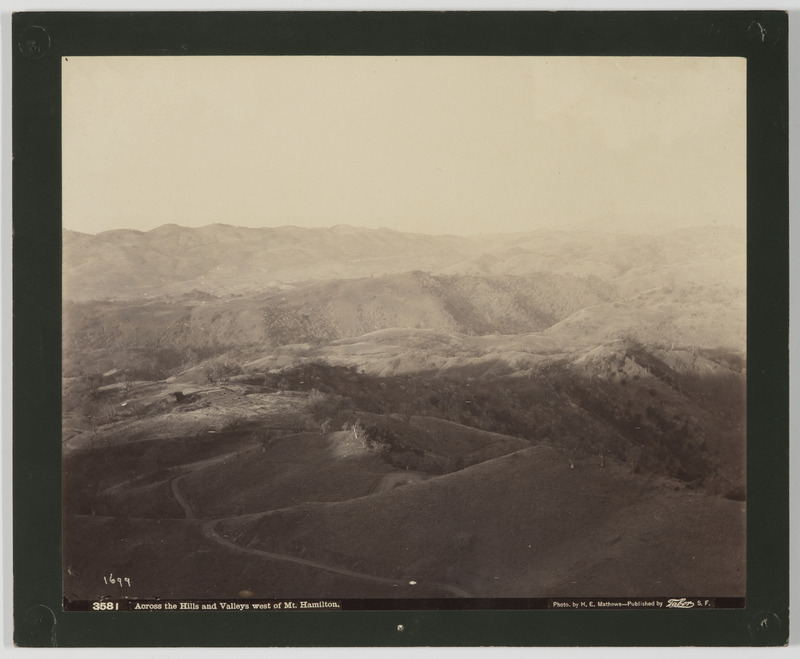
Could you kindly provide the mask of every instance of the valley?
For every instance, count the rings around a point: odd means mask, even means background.
[[[745,584],[745,444],[746,317],[743,237],[710,228],[662,235],[594,236],[557,231],[482,237],[432,236],[356,228],[251,230],[217,225],[193,230],[171,225],[152,231],[64,235],[63,383],[64,588],[67,599],[131,598],[530,598],[584,596],[685,596],[742,597]],[[101,566],[132,579],[123,593],[104,584]]]

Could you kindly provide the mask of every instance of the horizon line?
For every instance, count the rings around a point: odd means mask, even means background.
[[[388,232],[409,235],[420,235],[434,237],[456,237],[471,238],[492,235],[518,236],[540,232],[590,233],[638,235],[655,235],[690,230],[717,229],[732,229],[736,231],[746,231],[746,229],[733,222],[710,222],[706,224],[674,224],[660,229],[656,226],[645,229],[641,226],[633,227],[615,226],[611,229],[605,230],[588,226],[591,221],[581,225],[568,224],[565,228],[555,225],[539,226],[526,231],[492,231],[473,233],[431,233],[402,230],[384,226],[372,227],[343,223],[327,226],[302,226],[293,224],[253,226],[238,225],[224,222],[215,222],[198,226],[192,226],[175,223],[167,223],[148,229],[138,229],[127,227],[119,227],[91,233],[62,226],[62,233],[67,231],[86,236],[98,236],[104,234],[118,232],[131,232],[139,234],[148,234],[169,228],[187,229],[193,231],[218,227],[255,231],[268,230],[293,229],[308,231],[330,231],[338,229],[347,229],[366,232]]]

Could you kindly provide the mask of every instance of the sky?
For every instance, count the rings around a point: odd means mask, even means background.
[[[90,233],[119,228],[148,230],[164,224],[327,227],[339,224],[429,233],[471,234],[526,231],[544,227],[647,231],[712,224],[746,227],[746,62],[740,58],[518,57],[72,57],[63,60],[63,228]]]

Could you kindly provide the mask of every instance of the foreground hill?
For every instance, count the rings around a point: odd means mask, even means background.
[[[358,420],[368,441],[385,449],[389,462],[399,468],[439,475],[518,448],[520,441],[548,443],[575,459],[582,455],[613,457],[639,472],[671,477],[734,499],[744,498],[744,363],[742,356],[719,350],[691,350],[646,347],[637,343],[617,342],[569,354],[529,360],[523,370],[488,358],[442,371],[419,369],[410,374],[380,375],[315,359],[268,370],[259,361],[238,369],[239,375],[213,375],[191,368],[160,383],[79,377],[65,380],[63,408],[66,446],[86,449],[95,445],[112,446],[150,439],[203,435],[237,428],[278,426],[297,430],[340,431]],[[308,399],[308,409],[298,408],[299,402]]]
[[[660,469],[682,459],[678,436],[696,435],[695,428],[673,428],[667,417],[677,399],[650,381],[656,396],[617,385],[596,389],[595,405],[577,385],[553,375],[516,390],[513,381],[496,380],[483,389],[476,380],[461,385],[472,392],[477,409],[466,411],[456,382],[383,379],[381,384],[350,370],[309,366],[283,376],[310,389],[278,391],[242,380],[198,387],[184,381],[101,387],[98,395],[117,410],[92,429],[79,417],[68,416],[65,431],[65,592],[69,598],[95,599],[120,594],[97,583],[94,567],[101,557],[133,582],[125,597],[379,597],[740,596],[743,592],[744,502],[717,494],[680,469],[672,476]],[[527,428],[548,433],[531,439],[483,430],[445,417],[481,424],[480,414],[491,412],[510,417],[531,413]],[[620,413],[643,394],[652,406],[640,429],[596,412],[597,402]],[[660,381],[678,378],[679,371],[641,353],[630,357],[646,364]],[[403,400],[440,417],[380,412],[382,405],[392,407],[400,391]],[[681,409],[706,431],[721,420],[701,408]],[[318,411],[336,418],[332,432],[312,431]],[[618,445],[598,453],[597,437],[617,438]],[[640,447],[635,435],[643,430],[648,440]],[[319,394],[334,386],[339,393]]]
[[[594,596],[612,592],[620,596],[670,596],[676,593],[715,593],[721,596],[739,596],[744,590],[744,578],[739,551],[744,537],[744,504],[679,490],[672,483],[649,480],[611,464],[582,463],[572,470],[556,450],[545,447],[533,447],[447,475],[345,502],[303,506],[264,515],[222,521],[221,528],[246,548],[285,552],[304,550],[303,555],[417,583],[422,587],[432,582],[452,584],[476,597]]]

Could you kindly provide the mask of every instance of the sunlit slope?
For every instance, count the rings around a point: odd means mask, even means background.
[[[65,343],[68,348],[128,348],[142,345],[172,347],[252,346],[275,347],[288,344],[317,343],[361,335],[390,328],[429,329],[474,335],[519,333],[541,331],[587,305],[596,305],[611,298],[599,282],[541,276],[524,278],[437,277],[418,271],[372,278],[337,279],[282,288],[265,286],[261,293],[232,297],[217,297],[197,292],[169,298],[77,303],[66,303],[64,313]]]

